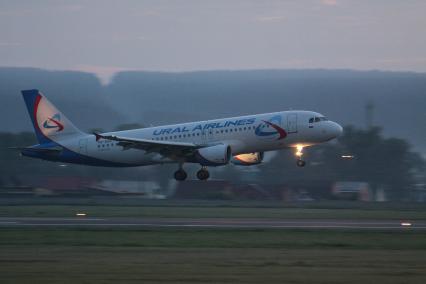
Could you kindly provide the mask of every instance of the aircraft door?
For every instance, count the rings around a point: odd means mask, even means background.
[[[287,115],[287,132],[290,133],[296,133],[298,132],[297,125],[297,115],[296,113],[292,113]]]
[[[80,139],[79,142],[79,153],[82,154],[87,154],[87,143],[88,139],[86,138],[84,139]]]

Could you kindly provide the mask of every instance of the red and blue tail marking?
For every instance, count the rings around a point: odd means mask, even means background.
[[[24,99],[35,131],[37,139],[40,144],[43,144],[51,142],[51,139],[50,139],[44,135],[39,126],[37,120],[37,113],[40,101],[42,100],[42,96],[40,92],[36,89],[31,89],[33,90],[23,90],[22,93]]]

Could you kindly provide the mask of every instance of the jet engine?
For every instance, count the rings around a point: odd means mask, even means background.
[[[248,166],[260,164],[262,161],[264,156],[264,152],[256,152],[252,153],[248,153],[237,155],[232,157],[231,162],[232,163],[236,165]]]
[[[201,164],[203,166],[219,166],[228,164],[231,158],[232,153],[231,152],[231,147],[228,145],[219,144],[221,145],[217,145],[198,149],[195,155],[197,162]]]

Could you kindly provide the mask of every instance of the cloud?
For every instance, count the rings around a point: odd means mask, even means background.
[[[426,58],[422,57],[418,57],[414,58],[390,58],[380,59],[376,60],[376,62],[386,64],[393,64],[398,65],[403,64],[407,64],[411,65],[417,63],[422,64],[426,63]]]
[[[161,13],[159,11],[151,9],[148,10],[143,13],[146,16],[153,16],[151,17],[161,16]]]
[[[22,43],[14,42],[0,42],[0,47],[11,47],[20,46],[21,44]]]
[[[150,41],[151,39],[152,38],[145,36],[141,35],[137,35],[119,34],[115,34],[110,36],[110,40],[117,42],[136,41]]]
[[[338,5],[338,4],[337,0],[321,0],[321,4],[323,5],[330,6],[334,6]]]
[[[60,4],[56,5],[43,6],[41,5],[31,8],[23,8],[17,7],[5,8],[0,11],[0,15],[2,16],[21,17],[31,15],[38,15],[41,13],[45,13],[49,14],[54,13],[75,13],[81,11],[84,7],[83,5],[71,4]]]
[[[257,18],[256,16],[256,21],[261,22],[282,22],[286,20],[287,19],[283,16],[258,16]]]
[[[59,5],[58,10],[66,12],[72,12],[70,13],[77,12],[83,9],[83,6],[81,5],[73,4],[69,4],[71,5],[66,5],[60,6]]]

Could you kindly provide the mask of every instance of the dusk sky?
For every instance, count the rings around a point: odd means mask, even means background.
[[[189,71],[193,70],[295,68],[328,68],[398,70],[426,72],[426,1],[401,1],[383,0],[355,1],[333,0],[289,1],[83,1],[10,1],[0,0],[0,66],[36,67],[58,70],[79,70],[97,73],[105,82],[114,72],[125,70]]]

